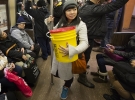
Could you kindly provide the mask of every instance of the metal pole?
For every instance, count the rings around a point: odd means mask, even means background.
[[[53,17],[53,0],[50,0],[50,13]],[[52,66],[53,54],[52,42],[50,42],[51,52],[51,68]],[[51,73],[51,84],[53,85],[54,84],[53,81],[53,75]],[[53,29],[53,22],[51,22],[50,27],[50,29]]]

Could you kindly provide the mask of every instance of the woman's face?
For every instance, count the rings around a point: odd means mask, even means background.
[[[4,32],[2,32],[0,39],[1,40],[3,40],[7,38],[7,34]]]
[[[65,11],[65,14],[69,22],[70,22],[76,18],[77,14],[77,7],[73,8],[72,8]]]

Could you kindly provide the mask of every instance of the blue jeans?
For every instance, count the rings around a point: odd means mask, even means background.
[[[106,71],[106,65],[105,67],[106,62],[104,60],[104,56],[103,58],[102,54],[98,54],[96,55],[97,63],[99,67],[100,72],[104,73],[108,71]]]
[[[47,38],[41,37],[37,37],[37,40],[41,48],[42,53],[42,57],[43,59],[47,59],[48,55],[52,54],[51,53],[51,50],[49,42],[49,39]]]
[[[113,29],[109,29],[108,28],[107,33],[105,37],[101,42],[101,47],[106,47],[106,44],[110,43],[110,39],[111,39],[113,33]]]
[[[17,89],[16,85],[12,82],[10,82],[7,78],[3,77],[4,78],[0,78],[0,81],[1,85],[8,89],[12,91]],[[21,77],[22,75],[22,68],[18,66],[14,66],[16,67],[12,70],[18,73],[16,74]]]

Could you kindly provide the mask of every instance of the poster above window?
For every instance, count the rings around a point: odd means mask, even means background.
[[[3,31],[8,29],[7,22],[7,17],[6,8],[6,4],[0,4],[0,29]]]

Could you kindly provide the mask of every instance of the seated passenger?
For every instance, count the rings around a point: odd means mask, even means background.
[[[3,54],[1,50],[0,51],[0,80],[1,86],[2,86],[7,89],[12,90],[16,90],[17,88],[15,84],[11,82],[7,79],[4,77],[4,68],[9,65],[11,65],[11,67],[9,67],[9,70],[12,71],[12,70],[18,73],[16,74],[19,75],[21,78],[22,74],[22,68],[18,66],[15,66],[14,63],[8,63],[7,57]]]
[[[16,38],[16,39],[22,43],[24,48],[26,49],[27,53],[28,54],[35,58],[37,58],[40,50],[40,46],[35,44],[34,43],[30,36],[28,35],[24,28],[25,28],[25,23],[26,23],[22,16],[20,16],[17,21],[17,26],[14,26],[11,30],[10,32],[12,37]]]
[[[114,66],[116,62],[117,61],[115,61],[104,54],[97,54],[96,57],[98,65],[98,67],[99,67],[97,72],[91,72],[92,75],[97,76],[99,77],[97,78],[93,78],[94,81],[100,83],[108,82],[107,81],[107,73],[106,66],[104,65],[109,65]],[[134,36],[132,37],[131,37],[129,42],[128,42],[127,46],[125,46],[121,48],[117,48],[112,45],[108,44],[109,48],[108,49],[110,52],[118,55],[124,58],[126,62],[127,61],[132,57],[135,56],[135,50],[134,52],[135,48],[135,43],[134,39],[135,41],[135,36]],[[123,51],[120,51],[121,50]]]
[[[0,49],[8,58],[8,60],[11,59],[11,61],[17,62],[18,61],[25,61],[29,58],[26,56],[26,50],[25,52],[24,47],[21,42],[20,42],[16,39],[11,36],[6,34],[3,30],[3,33],[0,28]]]
[[[131,62],[131,66],[129,63],[124,62],[120,62],[116,63],[115,68],[114,66],[113,71],[109,71],[108,73],[110,80],[111,86],[112,84],[112,89],[113,95],[104,94],[103,97],[107,100],[124,100],[122,99],[127,100],[134,100],[134,99],[131,94],[132,93],[130,92],[135,93],[135,58],[132,58],[130,64]],[[122,97],[123,99],[120,98]]]

